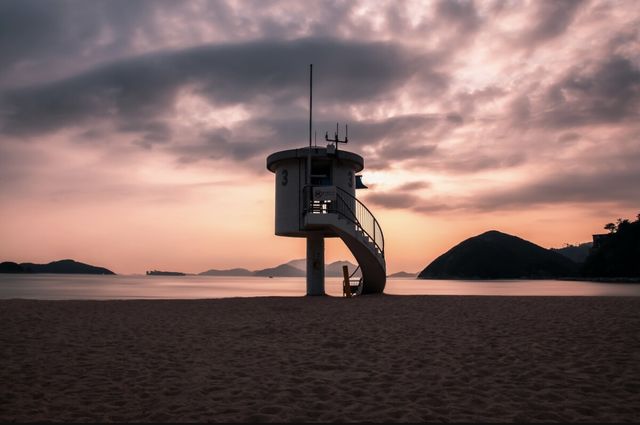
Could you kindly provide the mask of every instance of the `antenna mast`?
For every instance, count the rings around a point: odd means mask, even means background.
[[[310,90],[309,107],[309,145],[307,159],[306,187],[310,186],[311,162],[312,135],[312,93],[313,71],[313,64],[310,64],[309,85]]]
[[[336,152],[338,149],[338,144],[340,143],[344,143],[344,144],[348,143],[348,125],[345,125],[346,134],[344,139],[340,141],[339,134],[339,125],[340,124],[336,123],[336,131],[333,139],[329,138],[328,133],[327,131],[325,135],[325,140],[328,142],[334,143],[336,148]]]

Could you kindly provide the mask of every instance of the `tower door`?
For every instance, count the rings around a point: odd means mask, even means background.
[[[311,180],[310,182],[312,186],[330,186],[333,184],[332,175],[332,161],[312,160],[311,175]]]

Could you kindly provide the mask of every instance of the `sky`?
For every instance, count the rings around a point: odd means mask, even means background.
[[[267,268],[305,255],[305,239],[274,236],[274,175],[265,168],[266,156],[275,151],[305,146],[308,142],[308,65],[314,63],[314,129],[320,138],[338,122],[349,124],[349,150],[364,156],[363,180],[370,188],[356,194],[377,217],[385,234],[387,270],[417,272],[461,240],[495,228],[549,248],[584,242],[615,218],[634,218],[640,209],[640,8],[636,0],[470,1],[119,1],[0,0],[0,261],[45,262],[66,258],[106,267],[118,273],[140,273],[152,269],[198,272],[213,268]],[[352,258],[339,240],[327,240],[326,262]]]

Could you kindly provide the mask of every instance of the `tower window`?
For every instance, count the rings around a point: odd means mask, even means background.
[[[311,185],[316,186],[328,186],[332,185],[332,179],[331,172],[332,166],[331,162],[327,161],[313,161],[311,169]]]

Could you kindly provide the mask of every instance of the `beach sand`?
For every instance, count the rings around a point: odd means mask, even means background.
[[[554,421],[609,422],[640,421],[640,298],[556,297],[386,296],[350,298],[245,298],[209,300],[54,301],[0,300],[0,421],[178,421],[474,421]]]

